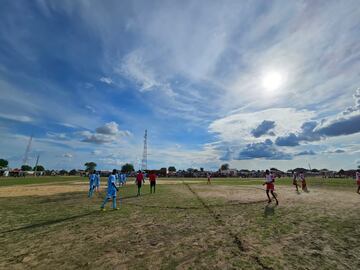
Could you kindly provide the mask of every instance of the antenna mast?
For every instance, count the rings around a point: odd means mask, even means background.
[[[147,170],[147,130],[145,130],[144,141],[144,145],[143,154],[141,166],[141,171],[143,171]]]
[[[36,163],[34,169],[35,174],[36,173],[39,159],[40,155],[39,153],[37,156],[37,158]]]
[[[24,154],[23,163],[22,165],[28,165],[28,162],[29,154],[31,146],[33,135],[31,135],[27,146]]]

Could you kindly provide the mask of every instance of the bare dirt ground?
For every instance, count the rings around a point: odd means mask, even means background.
[[[142,197],[135,197],[135,186],[131,183],[121,189],[122,204],[119,211],[98,211],[104,196],[95,196],[91,199],[87,198],[88,184],[80,181],[69,184],[36,185],[4,187],[0,188],[0,269],[189,269],[360,269],[360,246],[357,241],[360,237],[360,213],[359,208],[360,196],[350,189],[341,190],[322,188],[310,188],[310,192],[297,194],[292,186],[277,186],[276,191],[281,205],[267,204],[265,192],[261,185],[210,185],[182,182],[168,184],[164,182],[157,187],[157,193],[150,195],[148,185],[144,185]]]

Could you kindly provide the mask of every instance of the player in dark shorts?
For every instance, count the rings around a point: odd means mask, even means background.
[[[141,188],[143,183],[145,183],[145,181],[143,173],[139,170],[137,174],[135,182],[137,185],[138,189],[137,196],[140,196],[141,194]]]
[[[152,171],[149,176],[150,186],[150,193],[154,193],[151,191],[153,190],[155,194],[156,180],[157,177],[154,171]]]

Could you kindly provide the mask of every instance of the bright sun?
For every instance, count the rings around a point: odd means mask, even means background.
[[[273,91],[279,88],[283,83],[283,77],[281,73],[273,71],[274,72],[269,72],[263,75],[262,81],[262,85],[265,89],[269,91]]]

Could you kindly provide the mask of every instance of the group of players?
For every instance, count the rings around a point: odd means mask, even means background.
[[[100,208],[101,210],[105,211],[105,206],[108,201],[112,199],[112,210],[118,210],[116,203],[117,199],[117,193],[120,187],[126,185],[127,179],[127,174],[123,173],[119,173],[115,168],[108,178],[107,187],[107,193],[105,198]],[[136,176],[135,182],[137,186],[137,196],[141,196],[141,190],[142,186],[145,182],[146,176],[149,178],[150,186],[150,193],[155,193],[157,176],[153,171],[148,175],[144,174],[139,170]],[[89,174],[89,188],[88,197],[91,198],[95,190],[100,195],[100,173],[95,171]]]
[[[277,197],[275,192],[274,194],[275,186],[274,186],[276,175],[268,170],[266,170],[265,175],[265,181],[262,185],[266,185],[266,192],[268,200],[268,203],[271,203],[271,199],[269,194],[270,192],[272,196],[275,200],[278,206],[279,202]],[[296,192],[299,193],[299,182],[301,182],[301,187],[304,192],[309,192],[307,186],[305,176],[303,172],[297,173],[299,172],[293,172],[293,184],[296,188]],[[356,175],[357,189],[357,193],[360,194],[360,170],[357,170]]]
[[[105,205],[111,198],[113,203],[112,208],[117,211],[116,202],[117,192],[119,191],[119,187],[125,185],[127,180],[127,175],[124,173],[118,173],[116,169],[114,169],[111,174],[108,178],[108,184],[107,193],[106,197],[101,206],[101,210],[105,210]],[[266,170],[265,175],[265,181],[262,185],[266,185],[266,194],[268,199],[268,203],[271,203],[270,193],[275,201],[277,206],[279,203],[276,193],[274,192],[275,188],[275,184],[274,186],[276,176],[274,172],[270,172],[269,170]],[[94,191],[100,192],[100,172],[93,171],[89,176],[89,184],[90,184],[88,196],[89,198],[92,197]],[[296,188],[296,192],[299,193],[299,182],[301,182],[301,187],[304,192],[308,192],[305,176],[303,172],[293,172],[293,184]],[[138,171],[136,177],[135,182],[137,186],[137,196],[141,196],[141,190],[142,186],[145,182],[146,175],[140,171]],[[150,184],[150,193],[155,193],[156,182],[157,176],[152,170],[148,176]],[[357,170],[356,175],[357,187],[357,193],[360,193],[360,170]],[[208,174],[207,184],[211,184],[211,178]]]

